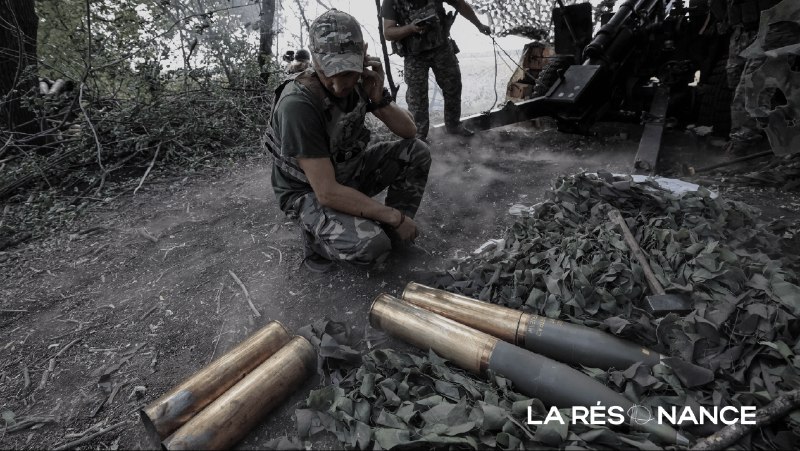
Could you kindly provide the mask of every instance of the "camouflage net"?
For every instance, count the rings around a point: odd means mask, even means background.
[[[536,40],[546,40],[550,38],[552,27],[551,18],[554,1],[546,0],[508,0],[500,2],[493,0],[476,0],[471,2],[474,9],[479,13],[489,15],[493,32],[499,36],[516,35]],[[577,0],[565,0],[564,5],[577,4]]]
[[[495,303],[601,329],[671,357],[653,368],[638,364],[618,369],[577,368],[644,407],[690,406],[696,413],[701,406],[763,407],[782,393],[800,386],[800,289],[797,275],[798,255],[786,251],[787,229],[759,223],[756,211],[744,204],[713,197],[705,189],[676,196],[652,183],[635,183],[630,179],[604,173],[576,175],[559,179],[542,204],[521,211],[503,238],[470,257],[456,261],[454,267],[420,282]],[[330,384],[311,392],[304,406],[296,412],[298,432],[303,440],[323,430],[334,434],[343,446],[353,449],[384,449],[409,446],[516,449],[540,447],[578,449],[660,449],[643,434],[598,426],[549,424],[536,426],[526,424],[528,406],[538,419],[545,411],[541,401],[517,394],[510,382],[494,374],[485,379],[464,373],[432,353],[403,352],[379,346],[375,331],[368,329],[365,338],[352,337],[341,323],[319,322],[302,333],[320,348],[320,371]],[[667,290],[693,297],[694,312],[655,319],[643,313],[640,302],[648,291],[641,268],[606,215],[610,208],[621,210],[648,256],[655,274]],[[797,446],[800,412],[795,412],[737,443],[745,449],[785,449]],[[693,439],[705,438],[723,425],[682,426],[682,431]],[[361,350],[366,342],[372,351]]]

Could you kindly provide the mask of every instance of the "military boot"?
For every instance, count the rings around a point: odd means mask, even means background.
[[[456,135],[464,137],[470,137],[474,135],[473,131],[467,128],[463,124],[459,124],[453,127],[449,126],[446,127],[446,133],[452,135]]]
[[[303,265],[310,271],[316,273],[324,273],[329,271],[332,269],[334,262],[316,252],[313,247],[313,236],[309,233],[303,230],[301,232],[301,236],[303,241],[304,253]]]

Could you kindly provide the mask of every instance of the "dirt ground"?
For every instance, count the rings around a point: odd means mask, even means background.
[[[269,185],[270,160],[253,156],[226,169],[169,181],[154,177],[136,194],[93,203],[77,221],[46,236],[0,253],[0,409],[7,424],[12,413],[16,422],[38,418],[37,426],[14,432],[0,432],[0,448],[53,448],[90,435],[107,427],[123,423],[82,446],[103,449],[147,447],[137,411],[272,320],[279,320],[292,331],[323,317],[347,322],[359,333],[366,328],[369,303],[379,292],[399,293],[407,282],[420,279],[428,271],[447,268],[449,258],[470,252],[486,240],[500,236],[510,220],[506,212],[513,203],[538,203],[556,176],[585,170],[629,173],[641,131],[639,126],[611,124],[596,127],[597,138],[563,135],[552,129],[513,127],[486,132],[469,141],[433,141],[434,160],[427,190],[417,219],[424,233],[418,241],[420,249],[391,258],[385,270],[367,271],[342,265],[327,274],[312,274],[302,269],[300,231],[279,212]],[[239,445],[245,448],[262,447],[271,438],[294,434],[293,409],[320,382],[313,378],[269,416]],[[725,158],[721,151],[684,132],[668,134],[666,153],[675,152],[666,167],[687,163],[699,165]],[[729,191],[725,194],[766,206],[766,216],[797,215],[792,194],[753,189]],[[260,317],[255,317],[230,272],[235,273],[248,290]],[[314,449],[335,447],[329,436],[311,442]]]

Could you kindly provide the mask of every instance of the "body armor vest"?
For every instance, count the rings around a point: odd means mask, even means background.
[[[368,103],[368,97],[359,82],[355,91],[358,96],[358,102],[350,112],[345,112],[330,98],[313,70],[308,70],[285,79],[275,90],[275,101],[269,123],[262,143],[273,157],[273,161],[283,173],[300,182],[309,183],[294,157],[282,154],[280,139],[276,135],[272,125],[272,116],[281,103],[291,96],[298,95],[308,98],[323,113],[326,133],[329,141],[330,158],[335,170],[337,182],[343,185],[351,185],[360,167],[361,158],[370,138],[370,132],[365,125],[366,108]]]
[[[440,47],[446,43],[449,36],[449,30],[446,26],[447,18],[443,7],[440,2],[433,0],[394,0],[393,7],[397,20],[398,25],[403,26],[435,13],[436,19],[428,22],[426,26],[427,31],[422,34],[413,34],[401,40],[392,42],[393,51],[402,57],[409,55],[416,55]]]

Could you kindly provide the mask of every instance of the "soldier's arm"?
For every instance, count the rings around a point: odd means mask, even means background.
[[[403,26],[399,26],[396,20],[388,19],[383,19],[384,36],[387,41],[394,41],[401,40],[415,33],[423,33],[426,29],[423,27],[417,26],[413,24],[408,24]]]
[[[488,26],[484,25],[479,19],[471,6],[464,0],[455,0],[455,7],[458,12],[469,21],[484,34],[488,34]]]
[[[366,218],[375,220],[393,227],[412,218],[406,218],[403,222],[401,212],[394,208],[388,207],[355,189],[340,184],[336,181],[334,168],[329,158],[297,158],[298,164],[305,174],[318,200],[321,205],[353,216]]]
[[[388,127],[390,131],[402,138],[408,139],[416,136],[416,126],[410,113],[393,102],[386,105],[371,112]],[[364,87],[372,102],[378,104],[383,101],[384,72],[382,64],[379,58],[373,57],[365,55],[365,67],[362,77],[364,83]]]
[[[393,133],[402,138],[408,139],[416,137],[416,126],[410,113],[393,102],[387,106],[376,110],[372,112],[375,116],[385,124]]]

